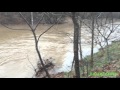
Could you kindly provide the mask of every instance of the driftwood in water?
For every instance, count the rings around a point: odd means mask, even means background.
[[[35,75],[36,77],[40,77],[42,73],[43,75],[44,71],[43,66],[42,68],[40,63],[38,63],[38,70]],[[52,62],[49,62],[45,64],[45,68],[48,70],[49,69],[53,69],[54,65],[55,66]],[[47,76],[44,76],[40,78],[45,78]]]

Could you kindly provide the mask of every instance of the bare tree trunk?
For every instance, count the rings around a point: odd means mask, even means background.
[[[82,50],[81,41],[81,31],[82,25],[82,21],[80,20],[79,33],[79,47],[80,55],[80,59],[83,60],[82,54]],[[84,75],[84,62],[82,67],[81,67],[83,71],[83,77]]]
[[[92,37],[91,50],[91,58],[90,67],[93,68],[93,55],[94,49],[93,51],[94,47],[94,15],[92,18]]]
[[[75,66],[75,70],[76,78],[80,78],[80,72],[79,65],[79,61],[78,48],[79,50],[78,46],[78,42],[79,32],[79,28],[78,19],[76,15],[76,12],[72,12],[72,19],[74,26],[74,54]]]
[[[35,41],[35,46],[37,47],[35,47],[40,61],[43,67],[44,71],[45,71],[47,76],[48,76],[49,79],[50,77],[50,76],[46,68],[45,67],[44,63],[43,63],[42,59],[38,46],[38,42],[35,32],[36,31],[32,28],[34,28],[34,21],[33,16],[33,12],[31,12],[31,23],[32,31]]]
[[[34,23],[33,16],[33,12],[31,12],[31,25],[33,28],[33,21]]]
[[[109,49],[108,41],[109,40],[105,39],[107,46],[107,60],[110,61],[110,58]]]
[[[89,65],[87,60],[86,64],[87,72],[87,78],[89,74],[89,68],[88,64]]]
[[[21,13],[19,13],[21,16],[26,22],[30,28],[33,34],[35,42],[35,47],[40,61],[43,67],[44,71],[45,71],[47,76],[48,76],[49,79],[50,77],[50,76],[46,68],[45,67],[45,66],[42,60],[40,52],[38,46],[39,39],[42,34],[39,36],[38,41],[37,38],[35,31],[39,23],[38,23],[35,28],[34,30],[33,25],[32,27],[29,23]],[[33,16],[33,13],[31,13],[32,26],[33,24],[33,18],[32,20]],[[47,30],[46,29],[46,31],[47,31]]]
[[[45,66],[42,60],[40,52],[38,48],[38,43],[35,32],[32,30],[33,36],[34,34],[35,43],[35,47],[39,58],[44,70],[45,71],[47,76],[48,76],[49,79],[50,77],[50,76],[46,68],[45,67]]]
[[[82,52],[81,39],[81,33],[82,21],[80,19],[80,23],[79,32],[79,43],[80,55],[81,60],[83,60],[82,56]]]

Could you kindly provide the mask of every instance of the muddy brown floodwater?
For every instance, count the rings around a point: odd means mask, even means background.
[[[2,26],[0,26],[0,78],[29,78],[33,77],[35,73],[33,67],[34,65],[35,69],[37,67],[38,57],[36,52],[35,49],[34,39],[31,31],[29,30],[11,30],[6,28]],[[73,36],[73,25],[71,21],[70,23],[60,24],[61,25],[56,25],[41,37],[39,43],[39,49],[41,53],[43,59],[49,59],[50,57],[54,58],[52,60],[53,63],[55,63],[55,69],[53,69],[53,73],[55,73],[63,71],[69,71],[71,66],[71,63],[73,59],[73,40],[72,42]],[[91,46],[90,41],[91,35],[86,28],[82,28],[82,46],[83,56],[90,55]],[[50,27],[50,25],[39,25],[39,26],[36,31],[37,36],[38,35],[45,31],[46,29]],[[14,25],[8,26],[15,29],[16,28],[23,29],[28,29],[30,28],[26,25]],[[97,52],[99,47],[95,45],[94,49],[94,53]],[[32,62],[32,66],[31,64]]]
[[[36,53],[35,48],[34,39],[32,34],[31,31],[27,30],[11,30],[6,28],[2,26],[0,26],[0,77],[5,78],[9,78],[7,77],[14,78],[29,78],[33,76],[34,75],[34,71],[32,65],[29,63],[31,62],[35,68],[38,61],[38,57]],[[58,69],[61,68],[64,61],[65,56],[68,51],[68,49],[67,47],[71,44],[72,46],[72,43],[69,37],[66,36],[66,33],[70,33],[72,34],[73,29],[73,25],[71,24],[63,24],[65,25],[60,24],[62,25],[57,25],[55,26],[41,37],[40,40],[39,44],[39,48],[41,52],[42,58],[45,59],[52,57],[54,59],[53,61]],[[40,25],[37,29],[36,31],[37,35],[38,35],[46,30],[50,25]],[[9,26],[9,27],[14,28],[21,28],[28,29],[30,28],[25,25],[17,25],[13,26]],[[72,47],[71,50],[73,49]]]

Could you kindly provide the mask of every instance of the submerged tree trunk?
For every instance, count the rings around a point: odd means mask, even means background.
[[[72,19],[74,26],[74,56],[75,66],[75,70],[76,78],[80,78],[80,73],[79,64],[79,60],[78,49],[79,51],[78,44],[79,30],[79,28],[78,19],[76,15],[77,13],[76,12],[72,12]]]

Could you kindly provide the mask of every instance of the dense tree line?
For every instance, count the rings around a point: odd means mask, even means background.
[[[41,15],[41,14],[45,12],[34,12],[34,17],[33,15],[34,19],[34,23],[35,23],[39,22],[37,21],[42,18],[41,22],[39,23],[43,23],[52,24],[56,23],[57,19],[62,15],[62,17],[60,21],[58,22],[60,23],[64,23],[65,19],[65,17],[66,17],[70,16],[71,18],[71,13],[69,12],[46,12],[46,15],[45,13],[43,18]],[[24,24],[25,23],[23,19],[21,19],[21,17],[18,12],[0,12],[0,22],[4,23],[5,24]],[[31,19],[30,12],[22,12],[22,13],[29,22],[31,22]],[[91,14],[90,12],[87,12],[85,16],[83,14],[82,17],[82,18],[86,19],[90,19],[88,18],[92,15]],[[115,18],[116,18],[120,19],[120,12],[113,12],[114,19]],[[110,13],[108,12],[104,12],[101,18],[103,18],[108,14]],[[100,13],[98,12],[95,13],[96,15]],[[77,13],[81,15],[82,13]]]
[[[43,19],[39,22],[42,23],[53,24],[57,23],[57,19],[62,15],[62,17],[59,22],[59,24],[64,23],[65,17],[65,13],[63,12],[34,12],[33,14],[34,20],[34,24],[38,23],[38,20],[41,19]],[[22,19],[18,12],[0,12],[0,22],[6,24],[25,24],[24,20]],[[22,13],[29,22],[31,22],[31,19],[30,12],[22,12]],[[42,14],[44,13],[45,13],[43,17]]]

